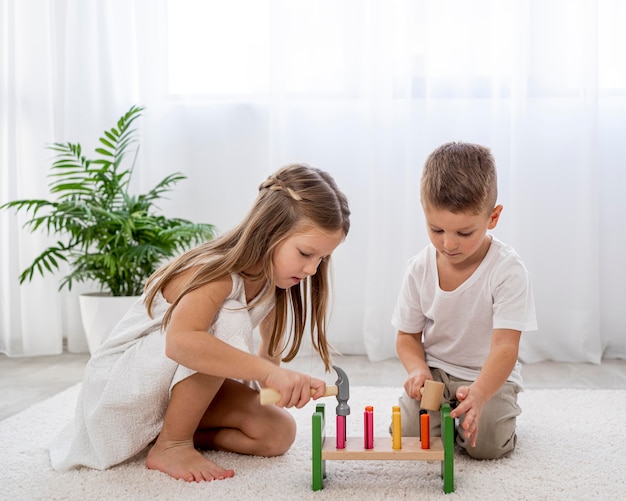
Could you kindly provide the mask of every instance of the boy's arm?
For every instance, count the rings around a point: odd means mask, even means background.
[[[471,439],[471,445],[475,446],[476,442],[479,419],[485,404],[507,380],[515,366],[518,356],[521,332],[509,329],[494,329],[492,336],[490,351],[488,356],[478,377],[471,385],[460,387],[457,392],[457,397],[461,403],[451,412],[451,417],[456,418],[465,414],[462,425],[466,433],[466,437]]]
[[[425,353],[422,341],[422,333],[407,333],[402,331],[398,331],[396,342],[396,350],[400,360],[408,374],[408,376],[404,384],[404,389],[410,397],[419,400],[421,399],[420,389],[423,387],[425,380],[433,378],[425,359]]]

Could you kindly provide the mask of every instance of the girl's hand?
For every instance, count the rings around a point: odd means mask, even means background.
[[[468,386],[462,386],[457,389],[456,396],[460,403],[456,408],[451,411],[450,415],[453,419],[464,415],[461,425],[465,433],[465,437],[469,440],[472,447],[475,447],[478,434],[478,425],[481,414],[486,401],[481,391],[472,385]]]
[[[324,395],[326,385],[324,381],[313,378],[305,374],[278,367],[276,368],[270,372],[264,382],[264,386],[272,388],[276,390],[280,393],[280,400],[276,405],[280,407],[290,408],[291,407],[301,408],[309,402],[312,397],[316,399]]]
[[[429,370],[417,369],[410,373],[404,384],[404,388],[409,397],[421,401],[422,396],[420,392],[421,389],[424,385],[425,380],[433,380],[432,375]]]
[[[316,400],[324,396],[326,389],[326,382],[322,380],[314,378],[310,378],[310,389],[311,393],[310,393],[312,400]]]

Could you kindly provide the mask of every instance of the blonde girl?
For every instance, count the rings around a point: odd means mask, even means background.
[[[191,482],[231,477],[235,472],[217,465],[197,449],[220,450],[271,457],[286,452],[295,439],[295,422],[286,408],[303,406],[311,399],[319,398],[325,391],[324,381],[279,366],[282,361],[291,361],[299,351],[308,318],[312,343],[329,371],[331,361],[326,334],[326,321],[329,298],[329,265],[331,254],[348,234],[350,213],[347,200],[327,172],[298,163],[280,169],[261,184],[254,206],[240,224],[223,236],[194,248],[160,269],[149,278],[143,295],[88,363],[74,423],[61,433],[51,448],[52,465],[59,471],[83,465],[103,470],[134,456],[152,444],[146,458],[147,467]],[[258,386],[276,388],[282,397],[276,406],[260,406]],[[257,353],[253,354],[253,331],[257,326],[260,336]]]

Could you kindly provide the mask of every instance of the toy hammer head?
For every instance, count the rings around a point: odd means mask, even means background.
[[[338,378],[335,383],[338,390],[337,394],[337,398],[338,404],[336,408],[336,415],[341,416],[346,416],[350,414],[350,409],[348,405],[349,393],[349,382],[348,378],[346,374],[342,369],[337,366],[333,365],[333,369],[337,372]]]
[[[434,411],[438,411],[441,407],[441,403],[445,386],[444,383],[431,380],[424,380],[424,386],[419,390],[422,395],[420,406],[423,409]]]

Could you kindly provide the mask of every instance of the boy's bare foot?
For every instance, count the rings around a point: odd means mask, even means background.
[[[185,481],[192,482],[210,481],[215,479],[219,480],[235,476],[233,469],[226,470],[209,460],[196,450],[192,442],[169,442],[157,440],[149,452],[146,461],[147,468],[161,471],[171,476],[176,479],[184,479]]]

